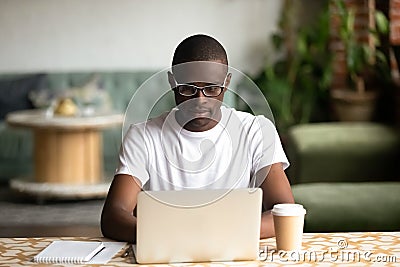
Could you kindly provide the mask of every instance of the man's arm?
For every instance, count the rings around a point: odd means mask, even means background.
[[[259,173],[265,173],[269,168],[269,171],[265,179],[261,185],[261,189],[263,190],[263,205],[266,211],[262,213],[261,225],[260,238],[265,238],[275,236],[274,226],[273,219],[271,211],[273,205],[280,203],[294,203],[294,198],[290,186],[289,182],[284,171],[281,163],[276,163],[272,165],[264,168]]]
[[[139,180],[129,175],[121,174],[115,176],[108,193],[103,209],[101,219],[101,229],[104,236],[112,239],[134,243],[136,242],[136,218],[133,213],[137,203],[137,196],[141,189],[141,184]]]

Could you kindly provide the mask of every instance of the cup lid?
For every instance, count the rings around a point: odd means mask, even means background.
[[[297,216],[306,214],[306,211],[301,204],[293,204],[285,203],[283,204],[277,204],[273,206],[272,213],[273,215],[282,216]]]

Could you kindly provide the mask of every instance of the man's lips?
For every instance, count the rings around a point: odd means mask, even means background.
[[[188,110],[188,113],[197,117],[200,116],[207,116],[205,115],[210,114],[210,110],[206,109],[192,109]]]

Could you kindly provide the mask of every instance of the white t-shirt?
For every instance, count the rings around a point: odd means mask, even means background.
[[[221,107],[222,116],[220,122],[212,129],[202,132],[192,132],[185,129],[178,124],[175,118],[176,109],[142,123],[131,125],[124,139],[119,156],[119,165],[115,174],[127,174],[135,177],[141,181],[144,189],[157,191],[164,190],[238,188],[257,187],[263,182],[255,178],[255,174],[262,168],[278,162],[283,163],[284,169],[290,166],[284,152],[276,129],[272,122],[263,116],[256,116],[230,108]]]

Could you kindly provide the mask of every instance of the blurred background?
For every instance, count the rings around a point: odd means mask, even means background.
[[[291,165],[287,171],[297,201],[308,208],[305,231],[337,231],[400,230],[400,213],[399,209],[400,177],[397,167],[400,162],[400,83],[399,72],[400,48],[400,0],[249,0],[162,1],[158,0],[59,0],[0,0],[0,175],[1,187],[0,210],[16,216],[3,216],[0,220],[0,236],[49,235],[100,235],[98,224],[104,195],[95,199],[82,197],[64,199],[56,196],[47,197],[46,192],[25,191],[11,182],[18,177],[35,178],[35,156],[34,129],[27,127],[11,127],[7,121],[7,115],[18,110],[51,108],[58,105],[60,99],[72,99],[82,114],[94,115],[98,112],[124,112],[132,96],[140,85],[155,73],[170,66],[175,47],[188,36],[200,33],[211,35],[221,42],[227,51],[230,65],[248,75],[258,86],[268,101]],[[97,182],[112,179],[121,140],[121,127],[112,126],[101,131],[101,159],[104,176]],[[231,99],[230,105],[245,110],[236,99]],[[381,207],[393,208],[395,212],[390,213]],[[34,220],[29,219],[36,213],[41,214]],[[94,186],[83,182],[79,187]]]

